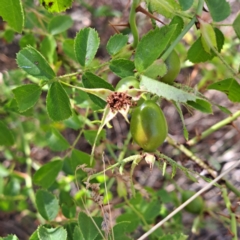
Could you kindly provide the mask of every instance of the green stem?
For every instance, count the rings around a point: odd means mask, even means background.
[[[208,171],[211,176],[215,178],[216,176],[216,171],[212,169],[201,159],[196,156],[189,150],[183,145],[181,144],[179,144],[173,139],[168,136],[167,139],[168,143],[170,144],[181,151],[182,152],[187,156],[190,158],[199,165],[199,166]]]
[[[225,119],[219,122],[212,126],[208,129],[203,132],[202,132],[200,136],[197,136],[187,142],[188,145],[191,146],[195,145],[197,143],[201,140],[205,138],[214,132],[226,125],[229,124],[235,120],[240,116],[240,111],[237,111],[232,115]]]
[[[203,8],[204,4],[204,0],[199,0],[196,12],[196,14],[200,16],[202,13]]]
[[[134,206],[130,203],[126,197],[125,196],[125,201],[130,208],[137,214],[135,215],[139,215],[138,216],[142,221],[143,222],[145,227],[148,229],[149,229],[148,223],[146,221],[144,217],[140,212],[136,210]]]
[[[184,36],[191,28],[195,23],[197,20],[196,16],[195,15],[189,23],[188,23],[180,34],[173,42],[167,50],[161,57],[161,58],[164,62],[170,54],[178,43],[181,41]],[[196,14],[200,16],[203,8],[204,0],[199,0],[197,9]]]
[[[140,2],[139,0],[133,0],[131,7],[129,18],[129,22],[131,30],[133,37],[134,40],[133,41],[132,47],[135,48],[137,47],[139,41],[139,37],[138,30],[136,24],[136,9]]]
[[[129,130],[126,140],[124,142],[123,147],[121,153],[120,153],[118,158],[118,162],[121,162],[123,159],[128,149],[127,148],[129,143],[131,139],[131,133]]]
[[[80,70],[77,72],[76,72],[68,74],[63,75],[58,77],[60,79],[67,78],[81,74],[83,72]]]
[[[118,162],[114,164],[102,171],[92,175],[91,176],[89,179],[89,180],[93,179],[98,176],[109,170],[111,170],[122,164],[124,164],[128,162],[134,161],[134,160],[143,157],[140,155],[135,155],[131,156],[122,160],[123,161]],[[85,178],[83,181],[86,180]]]
[[[231,207],[231,203],[228,197],[227,189],[226,188],[222,188],[222,192],[223,198],[225,202],[227,208],[230,216],[230,222],[232,234],[235,236],[231,239],[234,240],[238,240],[237,228],[236,217],[234,213],[232,212]]]
[[[233,192],[236,196],[240,197],[240,193],[239,189],[238,189],[231,184],[231,183],[224,179],[223,180],[227,188]]]
[[[237,74],[239,73],[228,64],[217,50],[213,47],[214,48],[211,48],[218,57],[230,72],[235,76],[239,75]]]
[[[216,171],[211,168],[201,159],[196,156],[189,150],[184,146],[181,144],[179,144],[174,140],[168,136],[167,139],[168,143],[170,144],[181,151],[182,152],[192,160],[198,164],[200,166],[209,172],[210,175],[215,178],[216,176]],[[239,197],[240,195],[240,191],[236,188],[229,182],[227,180],[223,179],[223,180],[225,183],[227,188],[232,191],[235,195]]]
[[[219,23],[213,23],[215,22],[211,23],[213,26],[219,26],[217,27],[225,26],[229,26],[227,27],[232,26],[232,22],[231,24],[224,23],[226,24],[222,23],[223,24]]]
[[[196,17],[192,17],[194,18],[188,23],[180,34],[173,42],[169,47],[167,50],[161,57],[161,58],[164,62],[170,54],[178,43],[181,41],[184,36],[191,28],[195,23],[196,21]]]
[[[28,194],[31,201],[34,207],[37,209],[36,203],[36,199],[35,194],[33,189],[32,178],[32,159],[29,157],[31,152],[30,147],[27,141],[25,140],[24,135],[24,131],[21,123],[19,123],[19,128],[20,132],[19,134],[21,137],[22,146],[24,153],[26,157],[26,168],[27,175],[25,179],[26,188],[28,189]],[[38,219],[43,225],[44,221],[40,214],[38,212],[37,215]]]

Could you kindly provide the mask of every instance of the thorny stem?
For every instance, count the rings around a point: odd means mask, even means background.
[[[167,139],[168,143],[170,144],[181,151],[182,152],[187,156],[189,157],[201,167],[206,170],[207,170],[210,175],[215,178],[217,174],[216,171],[215,171],[208,166],[208,165],[204,163],[204,161],[196,156],[189,150],[183,145],[182,144],[178,144],[178,143],[173,140],[175,139],[173,139],[168,136]]]
[[[195,194],[185,202],[176,209],[171,213],[164,219],[157,224],[147,232],[141,236],[138,240],[143,240],[158,228],[161,226],[170,219],[176,214],[179,212],[191,202],[196,198],[202,194],[204,192],[209,189],[224,176],[239,165],[240,164],[240,160],[238,160],[238,161],[221,174],[218,177],[208,184],[203,188]]]
[[[208,129],[201,133],[201,135],[195,137],[187,142],[188,146],[192,146],[194,145],[211,134],[219,129],[224,126],[232,122],[237,119],[240,115],[240,111],[237,111],[232,115],[221,121],[212,126]]]
[[[168,143],[175,147],[185,154],[187,156],[190,158],[200,166],[204,169],[208,171],[211,176],[215,178],[217,173],[216,172],[216,171],[211,168],[206,164],[205,165],[204,161],[196,156],[189,150],[184,146],[181,144],[179,144],[173,140],[173,139],[168,136],[167,139]],[[223,179],[224,182],[227,188],[233,192],[236,196],[240,197],[240,191],[236,188],[229,182],[227,180]]]
[[[131,30],[133,37],[133,42],[132,47],[135,48],[136,48],[138,44],[139,38],[138,30],[136,24],[136,9],[138,6],[140,1],[138,0],[133,0],[130,11],[129,20],[129,22]]]

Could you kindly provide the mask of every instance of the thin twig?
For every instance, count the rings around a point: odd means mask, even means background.
[[[240,111],[237,111],[232,115],[221,121],[212,126],[203,132],[198,136],[195,137],[187,142],[188,146],[192,146],[199,142],[201,140],[208,136],[212,133],[216,131],[222,127],[232,122],[237,119],[240,115]]]

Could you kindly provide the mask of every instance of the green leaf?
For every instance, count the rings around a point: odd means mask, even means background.
[[[40,239],[43,240],[67,240],[67,232],[63,227],[51,228],[47,228],[43,226],[40,226],[38,229],[38,234]]]
[[[212,17],[214,21],[219,22],[225,19],[229,16],[231,12],[230,5],[226,0],[213,0],[215,1],[209,0],[207,0],[205,1],[207,5],[210,12],[211,16]]]
[[[0,121],[0,146],[10,146],[14,144],[14,138],[11,131],[9,129],[6,124],[2,121]]]
[[[94,166],[94,162],[93,165],[90,164],[90,157],[91,159],[90,155],[84,152],[74,149],[72,152],[70,162],[72,171],[75,172],[76,168],[80,165],[85,164],[89,167],[91,166],[91,167]]]
[[[124,222],[130,221],[129,222],[125,230],[125,232],[129,232],[130,233],[132,232],[139,226],[140,220],[135,213],[131,212],[127,213],[124,213],[122,214],[116,219],[117,223]]]
[[[82,232],[81,232],[79,227],[77,225],[74,229],[73,238],[73,240],[85,240],[82,234]]]
[[[165,26],[161,28],[157,28],[148,32],[147,34],[143,36],[137,47],[134,60],[135,66],[138,71],[141,72],[151,65],[160,55],[163,52],[170,41],[173,34],[176,28],[176,24],[171,26]]]
[[[89,144],[93,145],[97,134],[98,130],[86,130],[84,131],[84,135],[85,139],[89,142]],[[98,136],[97,140],[96,141],[96,145],[97,147],[100,143],[100,141],[106,139],[106,131],[103,129]]]
[[[146,69],[144,70],[143,74],[148,77],[153,79],[157,79],[160,80],[160,78],[164,76],[167,72],[167,67],[165,63],[160,59],[157,59],[155,62]]]
[[[40,47],[40,51],[50,64],[52,64],[56,62],[57,58],[57,51],[56,53],[57,44],[53,36],[51,35],[49,35],[45,37],[44,38],[41,42]]]
[[[5,42],[9,43],[13,42],[15,34],[15,32],[11,29],[7,29],[4,31],[3,38],[7,41]]]
[[[20,114],[24,116],[33,116],[33,108],[31,108],[24,112],[21,112],[19,111],[17,102],[15,98],[11,99],[6,103],[8,104],[5,104],[4,109],[8,111],[14,112]]]
[[[63,42],[62,48],[64,52],[68,57],[77,62],[77,61],[74,50],[74,40],[72,39],[65,39]]]
[[[187,240],[188,238],[188,236],[183,234],[184,233],[176,233],[172,234],[167,234],[163,236],[162,236],[157,240]]]
[[[240,12],[235,19],[232,25],[236,34],[239,39],[240,39]]]
[[[22,49],[30,45],[30,46],[35,47],[36,47],[36,41],[34,35],[32,33],[28,33],[26,34],[20,39],[19,44],[21,48]]]
[[[167,18],[171,18],[176,14],[174,14],[176,10],[179,10],[180,8],[179,4],[174,0],[148,0],[148,4],[149,3],[152,10],[153,11],[155,11],[161,15],[162,15]]]
[[[23,112],[34,106],[38,100],[40,96],[42,91],[40,86],[36,84],[26,84],[28,85],[23,85],[16,88],[12,90],[18,105],[19,111],[22,112]]]
[[[73,23],[73,21],[70,16],[66,15],[59,15],[52,18],[48,25],[48,32],[54,35],[61,33],[65,31],[71,27],[72,27]]]
[[[155,94],[160,97],[162,97],[168,100],[173,100],[177,102],[181,102],[194,101],[196,100],[196,96],[186,92],[182,90],[161,82],[152,79],[145,76],[141,76],[141,79],[140,86],[142,86],[144,90],[146,90],[145,89],[151,93]]]
[[[183,133],[186,140],[188,140],[189,136],[188,131],[186,127],[183,115],[180,104],[179,103],[174,101],[174,103],[173,101],[174,105],[176,108],[180,116],[182,123],[183,129]]]
[[[96,53],[99,46],[100,41],[98,35],[98,34],[94,29],[90,28],[84,28],[76,35],[74,44],[75,54],[78,61],[83,67],[86,66],[87,66],[91,63],[94,58]]]
[[[188,51],[187,56],[187,57],[190,61],[194,63],[205,62],[212,59],[215,55],[216,56],[214,52],[212,50],[210,53],[206,52],[202,44],[201,37],[199,37],[193,44]],[[223,46],[224,42],[224,37],[223,33],[218,29],[216,28],[214,29],[216,36],[217,44],[217,48],[218,52],[220,52]]]
[[[48,113],[50,118],[54,121],[61,121],[66,119],[70,117],[72,114],[71,106],[69,98],[65,90],[59,82],[53,82],[48,92],[46,100],[47,108]]]
[[[128,37],[126,35],[120,34],[116,34],[112,36],[111,37],[108,42],[106,48],[108,52],[110,55],[114,55],[120,51],[127,43],[128,41]]]
[[[61,135],[59,131],[53,128],[52,127],[51,132],[47,133],[46,138],[48,148],[49,147],[54,151],[62,151],[67,150],[70,146],[66,139]]]
[[[113,228],[113,232],[115,237],[115,240],[126,240],[130,238],[126,238],[125,234],[126,232],[126,230],[129,224],[129,221],[125,221],[127,222],[120,222],[116,224]]]
[[[89,89],[96,88],[102,88],[112,90],[114,90],[113,86],[107,82],[105,80],[90,72],[86,72],[82,77],[82,82],[84,87],[87,88],[91,88]],[[99,106],[99,107],[104,108],[106,104],[106,102],[101,99],[100,98],[95,96],[91,94],[88,94],[92,101]]]
[[[98,230],[92,221],[92,219],[84,213],[82,212],[80,212],[78,216],[78,222],[80,229],[81,233],[83,236],[85,240],[94,240],[97,236],[99,234]]]
[[[21,33],[24,26],[24,16],[22,4],[20,0],[1,0],[0,9],[0,15],[3,19],[3,20],[7,22],[10,27],[11,27],[17,32]]]
[[[38,229],[34,231],[30,237],[29,240],[40,240],[38,236]]]
[[[73,202],[73,204],[69,206],[68,204],[63,203],[61,206],[61,208],[62,212],[65,217],[70,219],[75,218],[76,214],[76,206],[75,206]]]
[[[41,190],[37,190],[36,195],[36,203],[38,211],[45,220],[51,221],[55,219],[58,213],[59,209],[58,201],[56,197],[48,191],[40,189]]]
[[[69,128],[71,128],[75,130],[77,130],[81,128],[84,124],[85,123],[83,119],[82,120],[80,115],[78,118],[78,116],[73,110],[73,113],[72,117],[68,118],[69,119],[64,120],[64,124]],[[79,118],[80,116],[80,120]]]
[[[172,42],[178,37],[182,30],[184,26],[184,22],[182,18],[178,16],[174,16],[171,21],[169,25],[169,26],[176,25],[176,28],[171,38],[171,42]]]
[[[210,53],[212,48],[217,48],[217,44],[215,32],[213,28],[210,24],[203,21],[199,19],[200,25],[200,29],[202,34],[201,38],[202,44],[206,52]]]
[[[8,169],[4,166],[1,164],[0,165],[0,179],[4,180],[2,179],[10,174],[10,173]],[[0,123],[1,125],[1,120]],[[0,129],[1,131],[1,126]],[[0,192],[1,194],[1,190]]]
[[[240,102],[240,84],[233,78],[229,78],[212,84],[209,87],[208,85],[208,89],[212,89],[220,91],[226,94],[230,101],[231,100],[233,102]]]
[[[180,5],[182,10],[185,11],[189,9],[192,5],[194,0],[186,0],[188,1],[184,0],[179,0]]]
[[[134,76],[134,72],[133,72],[135,68],[134,63],[132,61],[125,59],[115,59],[111,61],[109,67],[111,70],[113,72],[118,76],[122,78],[129,76]]]
[[[155,218],[160,215],[160,211],[161,205],[159,204],[159,200],[155,199],[156,200],[152,199],[149,203],[144,206],[147,208],[145,208],[143,213],[144,219],[148,221],[151,220],[151,221]]]
[[[11,234],[7,236],[2,238],[0,236],[0,240],[19,240],[17,236],[15,235],[13,235]]]
[[[233,113],[227,108],[220,105],[216,105],[222,112],[227,114],[230,115]]]
[[[192,101],[188,101],[187,104],[192,107],[204,113],[212,114],[212,108],[211,104],[207,101],[202,99],[198,99],[194,102]]]
[[[40,2],[44,8],[45,7],[49,12],[60,12],[64,11],[72,6],[72,4],[73,0],[40,0]]]
[[[33,182],[38,185],[44,188],[49,188],[57,178],[58,174],[62,168],[63,163],[62,160],[55,160],[45,164],[34,173],[33,178]]]
[[[209,53],[207,53],[203,47],[201,40],[201,37],[199,37],[193,44],[188,51],[187,56],[187,57],[191,62],[196,63],[205,62],[212,59],[213,57],[213,55]]]
[[[34,48],[30,46],[28,46],[20,51],[17,55],[17,60],[18,66],[28,73],[29,74],[37,78],[39,78],[45,80],[53,79],[56,76],[54,72],[42,55]]]

